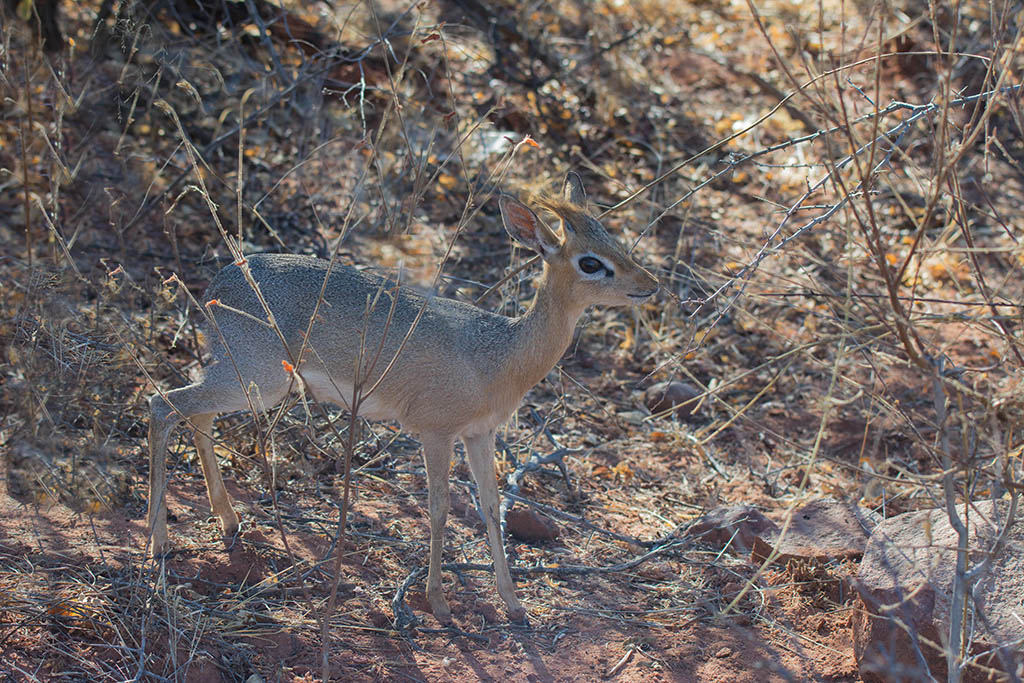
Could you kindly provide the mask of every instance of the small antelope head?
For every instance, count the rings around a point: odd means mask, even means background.
[[[537,204],[559,217],[559,228],[553,231],[527,206],[507,195],[500,196],[499,205],[505,228],[511,237],[523,246],[537,252],[546,263],[545,276],[567,299],[585,307],[590,304],[633,305],[645,302],[657,292],[659,285],[655,277],[632,259],[627,248],[607,231],[587,210],[587,199],[580,177],[574,172],[569,172],[564,180],[561,197],[541,199]]]

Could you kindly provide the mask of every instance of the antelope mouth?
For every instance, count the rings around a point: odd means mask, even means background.
[[[632,293],[627,295],[630,300],[634,303],[641,303],[651,298],[657,293],[658,289],[656,288],[647,292],[635,294]]]

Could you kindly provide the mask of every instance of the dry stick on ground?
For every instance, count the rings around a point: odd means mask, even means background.
[[[553,463],[558,467],[566,483],[567,492],[571,495],[572,491],[568,473],[563,458],[567,455],[582,450],[573,448],[559,447],[556,450],[544,456],[534,453],[526,460],[521,462],[512,473],[508,474],[506,480],[509,487],[502,492],[503,498],[499,508],[499,521],[503,535],[507,529],[507,513],[512,506],[520,489],[520,482],[527,473],[542,470],[543,466]],[[478,513],[482,512],[478,507]]]
[[[603,536],[640,547],[652,547],[665,542],[675,534],[669,534],[662,538],[646,541],[636,537],[611,531],[597,525],[581,517],[567,513],[559,509],[519,495],[517,490],[505,489],[501,494],[509,501],[521,503],[538,510],[550,516],[567,521],[575,525]],[[528,462],[537,459],[537,467],[521,464],[509,445],[498,436],[499,441],[506,456],[516,467],[515,472],[509,474],[507,480],[511,479],[522,468],[523,474],[540,469],[540,465],[548,464],[543,457],[539,457],[533,452]],[[503,514],[502,529],[506,528],[505,520],[507,501],[503,501],[501,509]],[[559,447],[564,452],[559,456],[559,460],[570,452],[577,450]],[[562,473],[567,483],[567,490],[572,494],[567,471]],[[522,480],[520,475],[517,479]]]
[[[567,494],[572,496],[573,492],[568,470],[563,459],[567,455],[580,452],[584,449],[562,447],[547,428],[535,410],[531,408],[531,413],[540,426],[540,430],[556,450],[546,456],[540,456],[534,451],[526,461],[517,461],[515,470],[506,476],[507,489],[502,492],[504,498],[499,507],[499,522],[503,535],[507,528],[507,515],[515,496],[519,493],[520,483],[527,473],[541,470],[543,466],[554,463],[558,468],[565,482]]]
[[[510,567],[511,574],[522,576],[542,575],[581,576],[619,573],[633,569],[652,559],[666,554],[679,552],[683,547],[691,547],[695,539],[669,537],[667,541],[630,560],[613,565],[605,566],[562,565],[552,567],[537,565],[526,567]],[[396,630],[403,632],[411,625],[416,623],[417,619],[404,603],[405,595],[412,586],[425,572],[427,568],[419,567],[408,576],[399,587],[392,601],[392,605],[396,618],[395,626]],[[492,571],[492,566],[487,564],[465,563],[452,563],[442,565],[443,569],[457,573],[468,571]],[[420,629],[426,632],[443,631],[447,629]]]

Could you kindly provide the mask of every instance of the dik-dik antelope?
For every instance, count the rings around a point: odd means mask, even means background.
[[[515,594],[501,535],[494,460],[495,432],[518,407],[525,393],[548,374],[570,343],[577,320],[590,304],[641,304],[655,295],[659,284],[586,209],[586,195],[579,176],[571,171],[564,180],[562,196],[537,202],[560,219],[557,231],[550,228],[526,205],[509,196],[501,196],[498,203],[505,228],[514,241],[542,256],[543,268],[532,303],[523,315],[511,319],[453,299],[426,296],[369,273],[306,256],[267,253],[248,257],[248,267],[277,326],[269,325],[265,308],[238,265],[228,265],[217,274],[205,294],[215,330],[211,361],[198,383],[152,396],[149,431],[150,471],[148,522],[154,555],[167,551],[165,492],[167,442],[174,427],[185,420],[192,426],[212,508],[227,537],[237,533],[239,522],[221,478],[212,447],[212,425],[218,414],[250,408],[268,409],[281,401],[300,378],[304,391],[319,400],[348,407],[356,384],[369,391],[359,406],[359,414],[371,420],[394,420],[421,438],[427,475],[431,549],[426,593],[435,618],[445,624],[452,618],[441,584],[443,533],[449,508],[449,471],[455,439],[462,441],[482,505],[498,591],[513,621],[522,621],[526,614]]]

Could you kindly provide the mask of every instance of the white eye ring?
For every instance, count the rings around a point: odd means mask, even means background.
[[[591,252],[586,252],[573,259],[573,266],[582,279],[589,280],[599,280],[609,277],[614,276],[614,268],[604,259]],[[589,272],[583,268],[586,266],[588,268],[595,265],[598,266]]]

